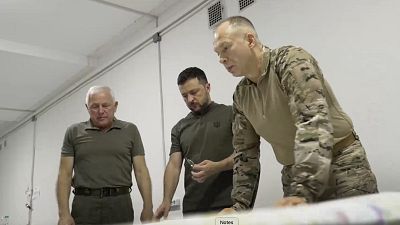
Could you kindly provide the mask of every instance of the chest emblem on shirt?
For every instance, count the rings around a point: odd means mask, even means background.
[[[213,126],[216,128],[220,127],[220,122],[219,121],[215,121],[214,123],[213,121]]]

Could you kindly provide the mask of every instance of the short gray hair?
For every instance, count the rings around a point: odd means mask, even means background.
[[[91,95],[95,93],[104,92],[109,92],[111,96],[114,103],[115,101],[115,99],[114,94],[111,88],[107,86],[93,86],[91,87],[90,87],[86,95],[86,102],[85,100],[86,105],[88,105],[90,96]]]
[[[253,24],[248,18],[241,16],[231,16],[217,23],[216,28],[217,28],[222,24],[226,22],[230,25],[231,28],[235,28],[236,29],[241,28],[251,32],[252,32],[259,43],[259,40],[257,32]]]

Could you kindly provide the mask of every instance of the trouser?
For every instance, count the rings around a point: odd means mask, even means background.
[[[316,196],[315,202],[321,201],[354,196],[373,193],[378,193],[377,182],[375,176],[371,170],[365,151],[359,140],[355,140],[351,145],[342,149],[338,150],[338,152],[332,156],[330,171],[330,175],[326,189],[321,196]],[[294,195],[294,191],[290,185],[293,181],[292,165],[284,166],[282,170],[282,177],[283,191],[285,197]]]
[[[122,194],[124,195],[101,197],[95,196],[75,195],[73,200],[71,213],[77,225],[92,224],[117,224],[119,223],[132,224],[134,220],[134,213],[131,199],[130,194]]]

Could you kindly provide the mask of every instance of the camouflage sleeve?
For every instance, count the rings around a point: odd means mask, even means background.
[[[233,208],[239,210],[249,209],[253,207],[258,188],[259,181],[260,167],[259,157],[260,155],[260,137],[256,133],[251,124],[239,109],[234,96],[234,101],[233,108],[234,116],[232,128],[233,136],[234,155],[233,180],[233,188],[232,192]]]
[[[279,52],[276,68],[277,73],[280,78],[284,90],[289,98],[289,104],[290,110],[295,121],[296,129],[294,151],[295,164],[293,167],[294,178],[291,187],[294,191],[293,195],[298,196],[305,197],[308,202],[312,202],[323,193],[326,188],[329,176],[330,164],[332,155],[331,151],[333,147],[333,127],[329,119],[327,102],[323,90],[323,76],[315,59],[308,53],[301,48],[289,47]]]

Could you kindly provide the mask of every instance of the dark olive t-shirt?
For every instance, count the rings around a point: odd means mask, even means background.
[[[132,157],[139,155],[144,155],[144,150],[139,131],[135,125],[131,123],[115,119],[111,129],[106,132],[102,132],[97,128],[92,126],[90,121],[83,122],[75,124],[69,127],[66,132],[62,148],[62,157],[74,157],[74,168],[73,187],[78,187],[99,188],[103,187],[132,186]]]
[[[232,122],[233,114],[232,107],[212,102],[201,114],[195,114],[192,112],[178,122],[173,128],[171,132],[171,140],[172,144],[170,154],[181,151],[184,158],[188,158],[195,163],[199,163],[204,160],[219,161],[228,157],[233,153],[232,138]],[[191,170],[189,165],[185,161],[185,177],[184,182],[185,190],[185,194],[183,202],[183,212],[202,211],[223,206],[228,206],[232,205],[231,197],[232,185],[232,170],[225,171],[210,177],[203,183],[198,183],[191,178]]]

